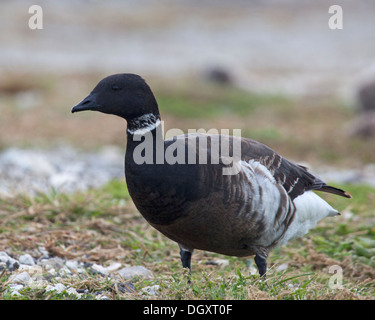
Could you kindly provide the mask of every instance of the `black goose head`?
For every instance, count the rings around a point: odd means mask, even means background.
[[[133,74],[123,73],[125,74],[117,74],[109,76],[100,81],[89,95],[78,104],[72,108],[71,113],[88,110],[99,111],[104,113],[116,115],[126,119],[127,121],[138,118],[144,115],[152,113],[157,118],[159,118],[159,112],[156,100],[150,88],[140,76]]]

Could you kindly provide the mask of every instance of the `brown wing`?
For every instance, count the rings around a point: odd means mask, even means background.
[[[241,146],[242,160],[248,161],[250,160],[254,160],[258,161],[268,169],[278,183],[282,185],[292,199],[293,199],[309,190],[317,190],[335,194],[341,196],[348,198],[352,197],[343,190],[327,185],[325,182],[311,174],[306,167],[292,163],[265,145],[251,139],[241,138]]]
[[[220,146],[219,155],[220,159],[227,157],[224,153],[221,146],[227,143],[229,148],[227,151],[232,157],[236,150],[235,143],[240,143],[241,147],[241,160],[249,162],[251,160],[257,161],[267,168],[276,181],[284,188],[292,199],[294,199],[308,190],[317,190],[331,193],[348,198],[352,197],[343,190],[327,185],[325,182],[311,174],[306,167],[296,164],[286,159],[267,146],[259,142],[250,139],[223,135],[214,135],[195,133],[180,136],[165,141],[166,145],[173,143],[178,139],[184,144],[187,149],[194,149],[197,158],[196,163],[201,163],[199,158],[203,151],[208,164],[212,164],[212,161],[215,156],[213,150]],[[216,179],[221,179],[223,166],[229,166],[220,162],[219,164],[207,166],[199,166],[201,171],[200,175],[208,178],[203,180],[205,185],[201,187],[207,191],[213,190],[206,185],[217,182]],[[189,151],[187,150],[185,154],[186,158],[184,163],[188,163],[188,158]],[[202,146],[200,138],[206,142]],[[217,177],[209,180],[208,176]],[[183,171],[180,167],[179,174]]]

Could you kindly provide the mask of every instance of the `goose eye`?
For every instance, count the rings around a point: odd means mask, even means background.
[[[115,84],[116,85],[112,85],[112,90],[116,91],[120,89],[120,87],[119,86]]]

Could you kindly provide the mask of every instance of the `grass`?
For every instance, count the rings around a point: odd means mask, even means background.
[[[215,86],[205,84],[200,91],[194,86],[185,87],[181,89],[168,90],[167,88],[160,88],[157,94],[157,98],[161,113],[171,115],[177,117],[189,119],[198,118],[208,118],[210,119],[236,115],[240,117],[246,116],[257,108],[274,104],[285,105],[290,101],[282,95],[276,95],[256,93],[251,92],[228,86]]]
[[[365,185],[345,185],[341,187],[351,192],[354,198],[350,200],[326,194],[320,194],[343,214],[337,217],[325,219],[306,236],[272,252],[268,259],[269,268],[267,282],[258,278],[251,259],[228,257],[213,253],[198,251],[193,254],[191,284],[187,284],[188,274],[181,267],[177,245],[156,231],[140,216],[128,195],[124,181],[113,181],[99,189],[68,195],[54,191],[31,198],[20,195],[14,198],[0,198],[0,248],[16,258],[25,252],[38,257],[35,247],[43,246],[54,256],[107,266],[112,262],[133,265],[143,265],[153,272],[155,279],[132,279],[136,292],[122,292],[110,290],[116,280],[90,273],[59,279],[65,286],[89,291],[80,298],[93,299],[96,291],[108,292],[111,299],[147,299],[141,288],[159,285],[158,295],[154,299],[375,299],[375,224],[374,213],[375,189]],[[322,164],[339,167],[358,167],[375,162],[375,139],[365,140],[348,135],[348,127],[357,114],[335,98],[298,98],[248,92],[232,87],[224,87],[200,82],[176,83],[172,86],[149,81],[155,92],[166,128],[179,128],[185,130],[192,128],[242,129],[242,135],[261,141],[288,158],[298,161],[309,161],[312,166]],[[6,75],[0,87],[0,102],[2,106],[0,122],[0,149],[12,146],[50,146],[62,141],[84,148],[90,149],[112,144],[124,147],[124,121],[94,112],[71,116],[70,107],[83,98],[103,75],[72,75],[62,76]],[[0,299],[75,299],[69,292],[46,292],[44,283],[35,288],[24,287],[19,297],[9,295],[8,285],[13,273],[3,269],[0,273]],[[329,286],[329,281],[341,276],[332,269],[342,271],[342,287],[336,289]],[[223,267],[208,262],[226,258],[229,263]],[[24,92],[33,94],[25,107]]]
[[[177,245],[149,226],[136,210],[126,190],[124,182],[115,180],[97,190],[69,195],[53,192],[33,198],[22,196],[12,199],[0,199],[0,217],[2,221],[0,233],[0,246],[16,257],[25,252],[33,254],[36,247],[45,246],[51,255],[105,265],[115,261],[125,265],[143,265],[153,272],[155,279],[132,279],[136,292],[112,292],[109,297],[117,299],[147,299],[141,288],[159,285],[158,294],[153,299],[275,299],[375,299],[375,226],[373,202],[375,189],[370,187],[349,185],[343,186],[352,192],[354,198],[350,201],[329,195],[323,195],[330,203],[342,211],[343,215],[323,221],[304,238],[277,249],[270,253],[268,277],[266,282],[250,271],[255,270],[251,259],[228,257],[213,253],[198,251],[193,255],[191,285],[187,285],[188,273],[181,268]],[[98,275],[87,274],[58,280],[67,286],[90,291],[80,297],[84,299],[93,299],[96,291],[110,291],[116,280]],[[45,287],[22,289],[20,297],[10,297],[7,285],[12,273],[4,270],[0,276],[0,299],[71,299],[76,298],[67,292],[55,293],[45,291]],[[342,288],[329,288],[330,278],[335,275],[328,270],[333,266],[339,266],[342,271]],[[206,262],[225,258],[230,263],[223,268]]]

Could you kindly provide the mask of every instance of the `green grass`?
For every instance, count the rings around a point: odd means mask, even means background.
[[[17,255],[31,251],[37,246],[44,245],[50,253],[68,259],[82,260],[107,265],[113,261],[131,265],[142,265],[151,270],[156,278],[147,280],[140,278],[131,280],[138,290],[133,293],[114,292],[110,288],[116,283],[115,279],[87,273],[79,276],[63,278],[58,280],[68,287],[89,290],[81,299],[95,299],[95,291],[104,291],[112,299],[146,299],[146,295],[142,293],[142,288],[153,285],[159,286],[157,299],[282,299],[375,299],[375,235],[374,204],[375,189],[364,185],[341,185],[353,194],[353,200],[322,194],[327,201],[342,211],[342,216],[325,219],[305,237],[291,242],[286,246],[273,250],[268,259],[269,269],[266,282],[249,271],[255,269],[251,259],[228,257],[213,253],[198,251],[193,255],[191,276],[180,265],[178,246],[148,225],[136,210],[127,192],[124,181],[115,180],[97,190],[69,195],[53,192],[33,198],[22,196],[12,199],[0,199],[0,218],[2,222],[0,232],[0,246]],[[10,296],[7,284],[13,273],[3,270],[0,274],[0,299],[75,299],[67,292],[58,293],[45,292],[44,288],[23,288],[20,296]],[[342,289],[332,289],[328,285],[331,274],[328,269],[336,264],[342,268]],[[207,264],[208,260],[227,259],[229,264],[224,267]],[[91,251],[90,259],[85,255]],[[191,284],[186,283],[191,278]]]
[[[134,293],[112,293],[109,289],[116,280],[89,273],[59,280],[67,286],[90,291],[81,299],[93,299],[96,291],[108,292],[112,299],[147,299],[140,291],[146,286],[159,285],[159,295],[153,298],[164,299],[375,299],[375,293],[375,206],[375,189],[364,185],[339,185],[354,196],[351,200],[320,193],[329,203],[340,211],[343,215],[322,221],[304,237],[272,251],[268,259],[269,268],[266,282],[250,272],[254,267],[252,260],[226,256],[197,250],[193,255],[191,285],[187,285],[188,273],[181,268],[178,246],[151,227],[136,210],[130,198],[124,181],[115,180],[99,189],[71,195],[61,194],[55,191],[32,198],[20,196],[10,199],[0,198],[0,250],[6,250],[16,258],[27,251],[32,255],[37,246],[45,246],[51,255],[107,265],[114,261],[131,265],[143,265],[152,271],[155,276],[153,280],[137,279],[131,280],[138,290]],[[345,108],[334,99],[291,98],[274,94],[262,94],[244,91],[237,88],[198,83],[158,87],[152,83],[162,116],[168,128],[242,129],[242,135],[265,143],[287,158],[297,161],[308,161],[313,165],[321,164],[349,168],[375,162],[375,139],[366,140],[347,135],[347,128],[356,115],[352,109]],[[23,80],[23,75],[1,89],[0,100],[4,106],[0,123],[0,149],[15,145],[52,145],[63,138],[78,146],[88,148],[111,144],[124,145],[124,123],[117,119],[93,112],[73,118],[70,113],[71,106],[83,98],[82,93],[93,89],[88,84],[98,77],[76,78],[70,76],[34,81],[34,77]],[[74,299],[67,293],[48,293],[42,288],[25,288],[20,297],[10,297],[7,283],[13,274],[3,269],[0,273],[0,299]],[[35,90],[41,95],[37,105],[30,109],[19,108],[14,91]],[[327,285],[333,274],[328,271],[334,265],[342,267],[343,288],[333,289]],[[229,265],[223,268],[206,263],[216,259],[228,259]],[[105,131],[96,129],[105,126]]]
[[[289,99],[285,96],[274,94],[265,94],[255,93],[227,86],[213,86],[206,85],[202,86],[193,86],[183,90],[171,90],[162,89],[156,93],[157,100],[162,114],[167,114],[182,118],[204,118],[209,119],[230,116],[246,116],[252,113],[256,108],[277,105],[282,106],[290,103]]]

